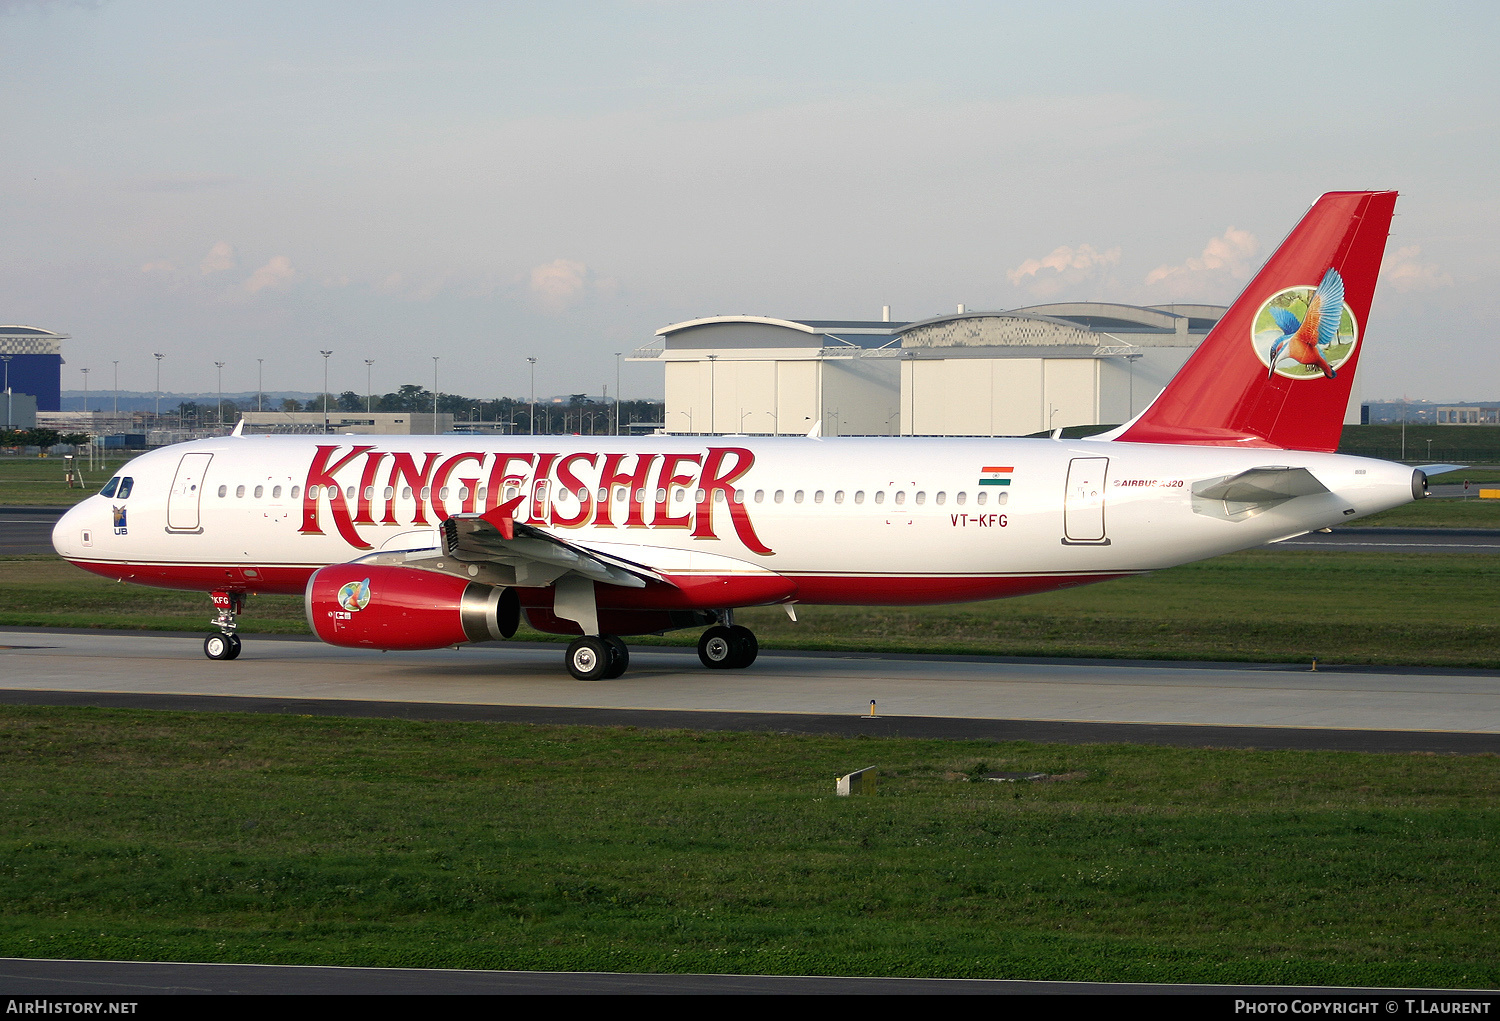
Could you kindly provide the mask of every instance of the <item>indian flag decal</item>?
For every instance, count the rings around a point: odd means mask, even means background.
[[[978,483],[982,486],[1009,486],[1011,482],[1011,476],[1014,470],[1012,466],[987,466],[982,468],[982,473]]]

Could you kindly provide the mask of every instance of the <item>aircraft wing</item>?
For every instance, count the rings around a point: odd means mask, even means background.
[[[459,561],[495,563],[515,568],[518,585],[547,585],[569,572],[594,581],[630,588],[644,588],[649,580],[673,584],[656,571],[643,565],[569,542],[543,529],[514,521],[503,507],[486,514],[459,514],[444,520],[441,530],[443,554]]]

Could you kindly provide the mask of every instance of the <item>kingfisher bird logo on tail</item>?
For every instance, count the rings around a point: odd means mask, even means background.
[[[1362,347],[1361,326],[1366,322],[1396,200],[1395,191],[1326,193],[1311,207],[1164,390],[1143,413],[1112,436],[1120,441],[1330,451],[1337,449]]]
[[[1357,333],[1352,314],[1344,304],[1344,281],[1336,269],[1329,267],[1317,288],[1291,288],[1281,292],[1265,304],[1256,319],[1253,339],[1258,352],[1263,348],[1265,338],[1272,337],[1265,360],[1268,367],[1267,379],[1278,373],[1290,378],[1337,377],[1337,367],[1347,361],[1357,341]],[[1298,364],[1283,367],[1287,359]]]

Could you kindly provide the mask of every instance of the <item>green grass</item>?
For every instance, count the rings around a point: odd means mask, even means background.
[[[1077,980],[1496,987],[1500,982],[1494,947],[1498,759],[926,741],[50,708],[0,708],[0,956],[399,966],[677,972],[912,975]],[[833,777],[870,764],[882,770],[877,797],[834,798]],[[1020,785],[967,782],[982,769],[1042,770],[1058,780]]]
[[[1500,668],[1500,557],[1459,554],[1392,554],[1274,550],[1234,554],[1141,577],[1010,600],[920,608],[800,606],[794,625],[778,607],[737,611],[736,619],[754,629],[767,648],[1144,658],[1438,665]],[[52,557],[0,559],[0,625],[207,630],[211,612],[206,595],[117,584],[84,573]],[[241,621],[244,632],[307,633],[301,597],[254,597]],[[633,644],[692,644],[698,635],[692,631],[663,639],[631,638]],[[524,629],[516,636],[523,640],[553,639]]]
[[[110,457],[96,461],[96,469],[89,471],[86,460],[80,465],[83,481],[82,488],[70,488],[65,481],[66,461],[60,456],[43,457],[0,457],[0,506],[71,506],[96,493],[120,466],[128,461],[129,457]]]
[[[1500,500],[1478,498],[1476,486],[1475,496],[1467,499],[1428,499],[1412,503],[1353,522],[1350,527],[1464,528],[1500,529]]]

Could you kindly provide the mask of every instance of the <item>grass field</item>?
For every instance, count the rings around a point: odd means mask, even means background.
[[[33,457],[0,457],[0,506],[70,506],[97,492],[118,468],[130,458],[113,457],[96,461],[96,468],[90,472],[85,461],[81,466],[84,486],[71,489],[64,480],[66,463],[60,455],[45,458]]]
[[[1500,556],[1358,553],[1277,550],[1235,554],[1142,577],[1011,600],[922,608],[799,606],[795,625],[777,607],[740,610],[736,619],[755,629],[764,646],[774,648],[1104,657],[1450,665],[1500,667]],[[116,584],[87,574],[53,557],[0,558],[0,624],[207,631],[211,612],[206,595]],[[241,621],[243,632],[307,633],[301,597],[254,597]],[[692,631],[664,639],[629,639],[633,643],[691,644],[697,637]],[[552,639],[524,629],[516,636],[523,640]]]
[[[1499,758],[980,743],[74,709],[0,708],[0,956],[619,971],[967,976],[1027,979],[1476,987],[1500,986],[1495,948]],[[878,796],[834,798],[833,777],[872,764],[882,770]],[[1056,779],[1020,785],[969,781],[984,770],[1044,771]]]

